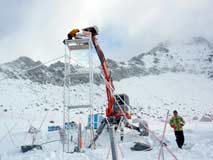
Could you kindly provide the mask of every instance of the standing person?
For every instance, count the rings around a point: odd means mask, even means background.
[[[182,149],[182,147],[184,143],[184,138],[183,127],[185,123],[185,122],[181,116],[179,116],[177,111],[175,109],[173,112],[173,116],[170,120],[170,125],[173,129],[174,127],[174,129],[176,140],[178,147]]]

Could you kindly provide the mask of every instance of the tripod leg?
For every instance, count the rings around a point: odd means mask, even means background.
[[[135,130],[139,132],[140,132],[140,128],[136,126],[129,123],[130,122],[125,122],[125,127],[131,129]]]
[[[124,135],[124,131],[125,123],[125,119],[123,118],[121,118],[119,126],[120,126],[120,139],[123,143]]]
[[[93,147],[92,146],[98,138],[102,132],[107,123],[107,122],[106,118],[104,118],[101,123],[101,124],[97,130],[96,129],[96,134],[93,140],[92,139],[92,143],[87,147],[89,148]]]
[[[128,122],[125,123],[125,127],[127,127],[127,128],[135,130],[139,132],[140,134],[140,136],[148,136],[149,135],[148,130],[148,125],[146,121],[141,122],[139,123],[139,127],[135,126],[136,125],[131,124]]]
[[[109,134],[111,147],[112,159],[113,160],[118,160],[117,148],[115,142],[114,128],[112,127],[113,126],[109,127]]]
[[[161,146],[159,152],[158,156],[158,160],[162,159],[161,158],[162,150],[163,150],[163,146]]]
[[[123,143],[124,135],[124,128],[123,127],[119,130],[121,131],[120,135],[120,139]]]

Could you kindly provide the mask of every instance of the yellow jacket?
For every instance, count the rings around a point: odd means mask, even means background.
[[[68,36],[69,39],[73,39],[71,38],[76,37],[76,33],[80,32],[80,30],[78,29],[74,29],[70,31],[67,36]]]
[[[173,116],[170,120],[170,125],[173,129],[174,128],[175,131],[181,131],[184,129],[182,127],[184,126],[185,122],[182,117],[177,115],[178,116]]]

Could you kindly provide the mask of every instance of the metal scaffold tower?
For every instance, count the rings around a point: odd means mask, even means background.
[[[79,38],[71,39],[64,40],[65,48],[65,56],[64,54],[65,60],[64,82],[64,99],[63,120],[63,132],[62,136],[60,133],[60,136],[64,138],[62,138],[63,150],[65,152],[72,152],[70,147],[72,139],[71,136],[70,128],[66,126],[66,124],[71,122],[71,114],[73,109],[77,109],[88,108],[90,111],[91,118],[93,118],[93,66],[92,47],[91,36],[89,35],[87,36],[83,36]],[[89,81],[88,94],[88,102],[84,104],[78,100],[74,102],[73,94],[74,92],[72,89],[73,85],[73,81],[80,78],[87,76],[88,76]],[[73,72],[72,69],[73,65],[79,65],[79,63],[76,59],[75,55],[81,53],[87,53],[83,55],[88,57],[87,58],[85,62],[84,60],[84,64],[88,70],[80,72]],[[92,141],[93,129],[93,124],[90,124],[91,141]],[[93,123],[93,119],[89,122]]]

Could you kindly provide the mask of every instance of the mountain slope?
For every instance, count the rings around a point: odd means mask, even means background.
[[[161,135],[162,133],[166,111],[169,110],[170,114],[176,108],[186,121],[184,128],[187,146],[188,148],[181,150],[177,148],[173,131],[170,127],[167,128],[166,135],[166,141],[169,147],[179,159],[196,160],[200,159],[211,160],[213,156],[211,151],[213,142],[212,139],[212,122],[208,123],[199,122],[204,114],[212,114],[213,98],[212,100],[213,81],[204,76],[185,73],[167,73],[158,75],[151,75],[143,77],[134,77],[125,79],[114,83],[116,89],[115,93],[127,93],[130,98],[130,103],[132,107],[133,119],[139,117],[148,121],[150,129],[157,135]],[[9,80],[0,82],[0,90],[1,94],[0,101],[0,135],[1,139],[0,144],[0,155],[2,160],[17,159],[15,160],[34,159],[41,160],[50,159],[50,160],[75,158],[80,160],[85,159],[96,160],[105,159],[109,151],[109,145],[108,132],[105,130],[98,140],[95,151],[85,148],[85,153],[67,154],[62,152],[62,146],[60,141],[43,145],[43,151],[35,150],[24,154],[20,152],[20,145],[32,144],[32,134],[26,133],[30,125],[40,128],[42,132],[37,135],[36,140],[36,144],[46,143],[45,142],[59,139],[59,132],[48,132],[47,127],[53,125],[61,125],[63,112],[63,87],[48,84],[46,85],[37,83],[33,83],[29,80]],[[136,152],[130,150],[135,141],[146,142],[146,138],[138,136],[136,132],[125,129],[124,143],[119,141],[119,131],[116,135],[116,140],[124,154],[125,159],[138,160],[142,158],[147,159],[156,159],[159,151],[159,143],[150,135],[149,142],[153,146],[153,150],[148,152]],[[71,87],[71,104],[84,103],[89,101],[88,91],[89,87],[88,84],[80,84]],[[105,85],[94,85],[94,112],[105,113],[106,103]],[[87,117],[90,112],[86,109],[76,109],[71,112],[71,119],[77,122],[81,121],[84,126],[87,124]],[[165,157],[172,160],[173,158],[165,151]],[[200,145],[206,148],[203,152],[200,149]],[[84,141],[89,140],[83,136]],[[198,120],[193,120],[196,116]]]
[[[125,78],[142,76],[151,75],[156,75],[169,72],[186,72],[196,74],[203,74],[210,78],[213,78],[213,45],[209,41],[202,37],[196,37],[181,41],[168,41],[160,43],[155,47],[148,52],[142,53],[138,55],[133,57],[126,62],[119,62],[109,59],[107,59],[108,66],[112,76],[113,80],[117,81],[121,80]],[[35,62],[31,59],[27,57],[20,57],[20,58],[12,62],[7,63],[0,66],[0,73],[1,77],[4,77],[20,79],[29,79],[34,82],[38,82],[44,84],[50,83],[56,85],[62,85],[64,78],[64,63],[59,61],[50,65],[51,66],[42,65],[40,61]],[[83,75],[80,77],[72,77],[72,79],[74,84],[85,83],[89,82],[89,77],[87,75]],[[71,73],[79,73],[83,71],[88,71],[87,67],[76,65],[70,65]],[[102,82],[100,78],[101,67],[98,67],[98,69],[95,69],[94,77],[96,85]],[[24,70],[37,66],[40,65],[40,67],[24,73],[20,74]]]
[[[194,115],[201,117],[212,110],[213,102],[212,97],[213,81],[202,76],[198,76],[193,74],[181,73],[165,73],[167,74],[155,75],[151,75],[144,77],[134,77],[122,80],[114,83],[115,89],[115,93],[127,93],[130,98],[130,103],[133,107],[133,112],[141,110],[141,112],[138,112],[139,116],[143,116],[143,113],[149,114],[156,117],[164,115],[165,109],[178,109],[191,120]],[[39,114],[45,111],[46,108],[51,111],[63,111],[63,87],[51,85],[35,84],[28,80],[8,80],[0,82],[0,89],[1,95],[0,100],[1,112],[4,112],[5,108],[8,112],[27,112],[31,112]],[[71,87],[71,99],[73,105],[78,103],[85,104],[89,103],[89,84],[80,84]],[[106,100],[105,85],[94,85],[94,100],[95,110],[98,112],[105,112],[106,104]]]

